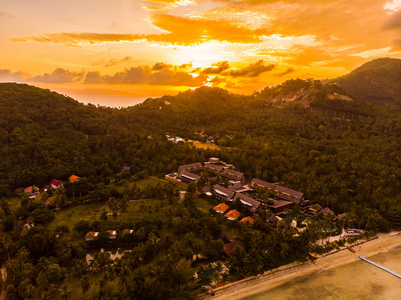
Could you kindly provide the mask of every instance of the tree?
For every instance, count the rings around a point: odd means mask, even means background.
[[[81,285],[83,293],[84,294],[89,290],[91,285],[90,284],[89,275],[87,274],[88,275],[84,275],[80,280]]]
[[[79,222],[75,224],[73,229],[79,233],[83,235],[85,235],[90,229],[90,225],[88,221],[84,220],[80,220]]]
[[[105,208],[103,208],[102,213],[100,215],[100,219],[104,221],[108,220],[107,219],[107,210],[106,212]]]
[[[147,244],[149,245],[152,250],[152,256],[154,259],[157,250],[160,248],[160,238],[156,236],[153,232],[151,232],[148,238]]]
[[[71,287],[69,285],[65,284],[58,290],[61,292],[61,298],[65,300],[69,299],[71,297],[72,291]]]
[[[44,225],[50,222],[50,221],[54,220],[55,216],[53,212],[49,210],[44,204],[40,205],[33,211],[34,215],[34,220],[35,224],[42,224]]]

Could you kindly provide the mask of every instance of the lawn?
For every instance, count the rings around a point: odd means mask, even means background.
[[[142,190],[146,188],[148,186],[155,186],[160,183],[163,186],[169,183],[166,180],[157,178],[158,177],[147,177],[147,178],[136,181],[130,181],[128,184],[130,189],[131,188],[132,188],[134,184]],[[121,184],[117,184],[113,182],[113,183],[110,184],[110,187],[115,187],[119,192],[123,192],[123,187]]]
[[[98,203],[94,204],[83,204],[57,212],[55,220],[50,224],[50,228],[53,229],[59,225],[66,225],[71,231],[75,223],[81,220],[85,220],[91,222],[99,219],[101,211],[104,209],[109,213],[111,212],[106,203]],[[128,220],[135,223],[146,219],[150,221],[159,220],[164,221],[166,220],[166,216],[165,212],[169,210],[169,206],[165,206],[161,209],[161,200],[150,199],[148,200],[129,202],[128,205],[127,213],[117,216],[117,221]],[[113,216],[109,216],[109,220],[114,220]]]
[[[213,201],[207,199],[202,197],[203,198],[198,198],[195,203],[200,210],[205,213],[209,213],[209,209],[214,207],[218,204],[214,204]]]
[[[188,142],[192,143],[196,148],[206,149],[217,150],[221,150],[223,147],[210,143],[204,143],[197,141],[192,140],[188,140]]]

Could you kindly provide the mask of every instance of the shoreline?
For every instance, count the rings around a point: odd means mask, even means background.
[[[365,242],[353,246],[357,253],[353,253],[346,248],[328,254],[319,258],[313,262],[309,261],[304,263],[294,263],[282,266],[273,270],[267,271],[262,275],[255,276],[231,283],[215,289],[213,288],[214,296],[208,294],[200,295],[200,299],[205,300],[238,300],[268,291],[295,279],[315,273],[328,270],[355,262],[361,260],[357,257],[360,255],[367,258],[383,252],[387,252],[401,245],[401,231],[395,231],[387,234],[378,234],[377,237]]]

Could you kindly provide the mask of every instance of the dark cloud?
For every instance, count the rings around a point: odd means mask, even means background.
[[[197,78],[185,72],[176,72],[169,70],[162,70],[154,73],[150,77],[148,83],[152,85],[159,85],[182,86],[187,86],[194,87],[201,86],[207,82],[208,77],[204,75],[199,75]]]
[[[22,81],[26,75],[26,74],[23,73],[18,71],[19,72],[12,72],[11,70],[5,69],[0,69],[0,81],[3,82],[13,82],[18,81],[16,82]]]
[[[291,67],[292,68],[289,68],[283,72],[281,73],[276,74],[277,77],[281,77],[291,73],[295,72],[295,69]]]
[[[259,61],[244,68],[237,70],[232,70],[224,73],[224,75],[229,75],[235,77],[257,77],[261,74],[265,72],[273,70],[276,66],[272,64],[265,66],[263,60],[259,60]]]
[[[231,67],[227,61],[221,61],[223,62],[219,62],[212,65],[214,67],[211,67],[207,68],[202,71],[202,74],[219,74],[225,71]]]
[[[384,29],[391,29],[389,30],[396,29],[401,29],[401,10],[397,12],[391,15],[391,16],[384,24]]]
[[[195,77],[185,72],[179,72],[167,68],[163,68],[159,70],[155,70],[148,66],[141,66],[133,68],[126,69],[111,76],[107,75],[102,76],[99,72],[88,72],[83,83],[92,84],[138,84],[159,85],[182,86],[188,86],[193,87],[200,86],[207,82],[207,76],[202,75]]]
[[[154,70],[161,70],[165,68],[168,68],[166,69],[170,68],[170,65],[166,64],[161,62],[162,63],[157,63],[151,68]]]
[[[86,72],[74,72],[60,68],[57,68],[56,70],[49,74],[50,73],[45,73],[44,75],[40,75],[28,78],[27,81],[32,82],[56,83],[64,83],[75,82],[79,81],[84,77],[85,73]]]
[[[112,59],[106,64],[105,63],[105,67],[109,67],[117,65],[123,63],[131,62],[132,61],[132,57],[131,56],[128,56],[124,57],[124,58],[120,60]]]
[[[208,82],[211,83],[212,87],[216,87],[220,85],[224,85],[224,87],[229,88],[231,88],[235,86],[235,84],[231,81],[227,79],[222,77],[217,76]]]

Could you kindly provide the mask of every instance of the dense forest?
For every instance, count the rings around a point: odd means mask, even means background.
[[[186,163],[203,162],[214,156],[232,164],[250,180],[254,177],[302,191],[312,203],[331,208],[338,214],[346,212],[350,218],[336,224],[323,217],[310,225],[308,230],[295,237],[288,226],[284,224],[274,227],[266,224],[267,215],[261,215],[252,226],[236,223],[231,232],[245,245],[224,261],[229,268],[226,278],[233,280],[260,273],[286,263],[305,260],[313,242],[320,237],[318,228],[329,228],[334,232],[346,223],[374,232],[401,227],[401,120],[398,114],[363,97],[356,97],[339,86],[315,80],[289,80],[280,86],[266,88],[249,96],[231,94],[226,90],[205,87],[171,96],[148,100],[137,106],[118,109],[81,104],[71,98],[31,86],[11,83],[0,84],[0,183],[1,255],[8,275],[3,285],[7,295],[11,299],[70,297],[73,283],[77,284],[88,299],[166,299],[191,299],[196,297],[201,287],[213,280],[212,263],[220,264],[224,229],[229,227],[222,216],[211,218],[209,211],[201,208],[197,201],[210,201],[209,207],[215,204],[212,200],[200,200],[194,189],[189,188],[183,204],[176,205],[177,188],[162,182],[154,186],[140,187],[135,184],[146,178],[161,178]],[[88,230],[100,231],[99,247],[107,242],[106,230],[122,230],[129,228],[134,230],[133,236],[116,239],[133,250],[112,264],[109,254],[99,252],[90,264],[85,261],[86,245],[83,238]],[[105,204],[105,209],[91,222],[83,220],[62,225],[53,222],[61,212],[53,212],[54,208],[67,210],[92,201]],[[75,184],[67,183],[62,191],[42,192],[52,179],[67,180],[73,173],[83,178]],[[31,184],[41,188],[41,200],[31,201],[22,190]],[[141,221],[120,217],[135,206],[146,215]],[[128,204],[128,199],[155,199],[153,204]],[[216,145],[210,149],[197,148],[188,139]],[[208,257],[205,264],[190,263],[192,257],[199,254]],[[187,142],[171,143],[165,135],[183,137]],[[36,226],[26,231],[23,220],[32,218]],[[194,270],[203,270],[196,280],[193,276]],[[56,199],[51,205],[43,205],[48,198]],[[130,167],[129,171],[121,173],[122,166]],[[160,214],[160,218],[152,219],[153,214]],[[112,217],[107,215],[106,210],[112,212]]]

